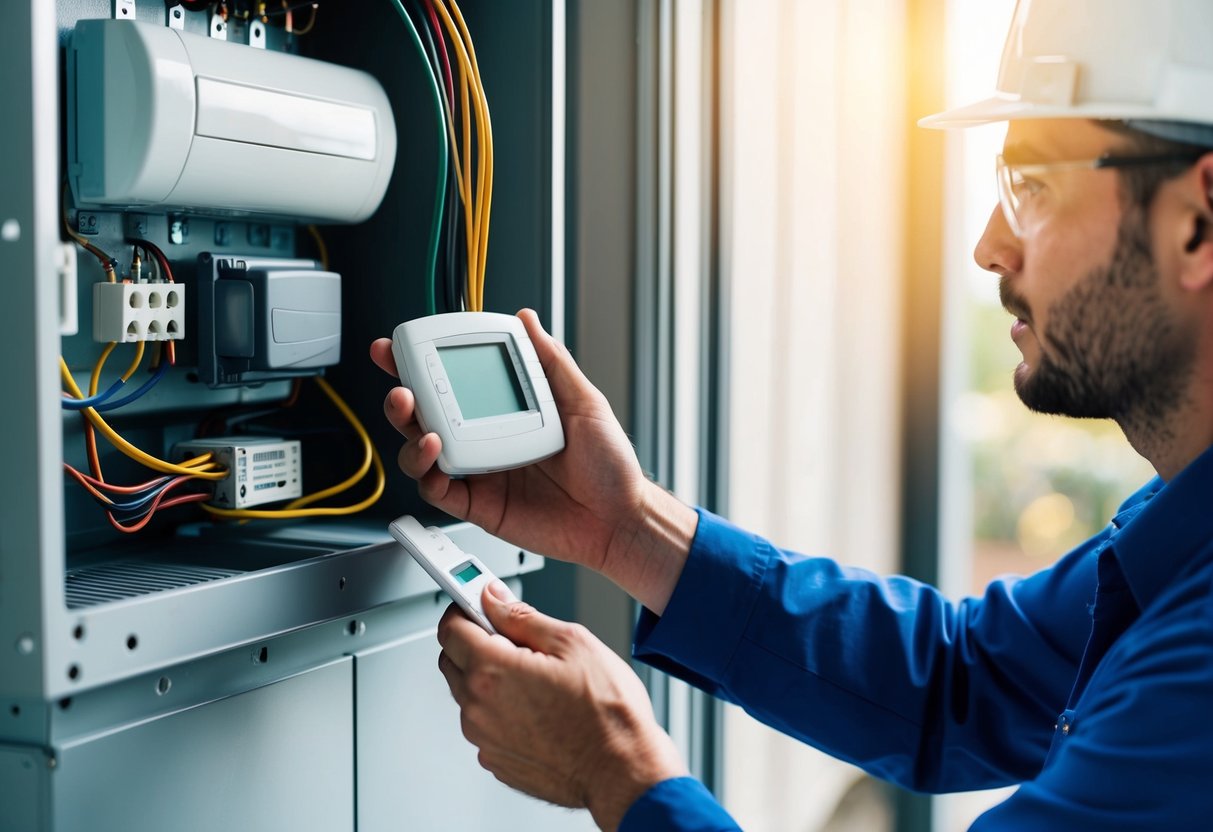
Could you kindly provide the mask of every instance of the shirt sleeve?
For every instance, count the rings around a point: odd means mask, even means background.
[[[1095,828],[1107,832],[1210,829],[1213,812],[1213,721],[1208,714],[1213,695],[1213,619],[1206,614],[1191,616],[1192,607],[1209,611],[1213,588],[1201,587],[1203,598],[1178,617],[1173,611],[1188,599],[1173,596],[1148,612],[1110,648],[1070,717],[1065,730],[1055,731],[1049,765],[1041,775],[977,820],[972,832],[1008,832],[1027,829],[1043,832]],[[1191,586],[1178,590],[1176,594],[1192,594]]]
[[[702,783],[692,777],[681,777],[660,782],[649,789],[630,807],[619,826],[619,832],[734,832],[740,832],[740,828],[730,815],[721,807]]]
[[[1095,538],[1049,569],[1025,579],[999,579],[983,595],[952,604],[932,588],[905,577],[881,578],[867,571],[781,550],[703,510],[686,566],[662,617],[643,609],[634,644],[635,657],[738,706],[765,723],[885,779],[919,791],[958,791],[1019,783],[1038,774],[1047,755],[1056,716],[1072,685],[1090,627],[1088,604],[1095,590]]]

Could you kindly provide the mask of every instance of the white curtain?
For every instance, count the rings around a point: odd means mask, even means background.
[[[728,514],[734,522],[768,536],[779,545],[886,572],[896,569],[900,504],[898,381],[906,167],[904,142],[913,113],[907,113],[904,68],[908,0],[725,0],[721,22],[723,99],[720,135],[723,261],[728,289],[729,459]],[[758,724],[738,709],[728,708],[725,717],[723,799],[749,832],[840,829],[829,821],[841,796],[855,785],[862,773]],[[885,823],[879,806],[870,806],[849,828],[872,830]]]

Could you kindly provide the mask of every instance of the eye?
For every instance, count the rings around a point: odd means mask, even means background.
[[[1017,197],[1021,199],[1036,196],[1046,189],[1046,185],[1042,180],[1025,176],[1018,171],[1013,171],[1011,175],[1012,188]]]

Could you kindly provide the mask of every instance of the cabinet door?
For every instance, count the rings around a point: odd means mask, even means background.
[[[54,832],[163,832],[167,830],[289,832],[316,830],[339,832],[354,829],[352,660],[347,658],[256,690],[82,740],[62,748],[52,778],[52,815]]]
[[[588,812],[563,809],[533,799],[505,787],[477,764],[476,750],[461,734],[458,710],[437,667],[438,647],[433,631],[356,656],[358,832],[405,832],[439,830],[526,829],[530,832],[596,830]]]

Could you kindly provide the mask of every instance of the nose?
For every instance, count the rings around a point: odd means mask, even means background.
[[[1022,269],[1023,257],[1021,242],[1011,231],[1000,206],[995,205],[983,233],[974,250],[974,260],[983,269],[1004,276],[1016,273]]]

